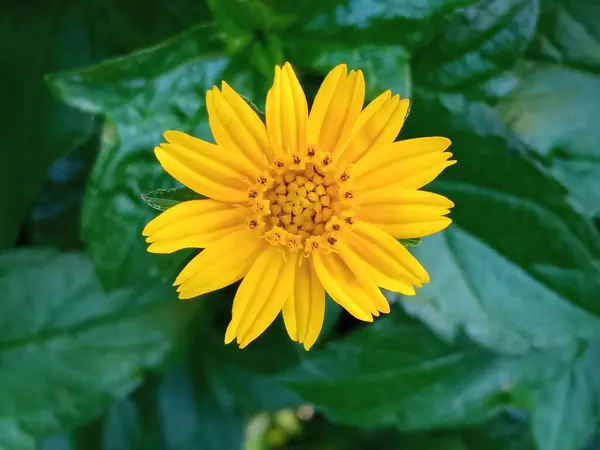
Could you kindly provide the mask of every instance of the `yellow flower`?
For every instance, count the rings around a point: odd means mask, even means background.
[[[365,85],[362,72],[339,65],[328,74],[318,92],[309,114],[306,97],[290,64],[276,67],[273,85],[266,98],[266,126],[248,104],[225,82],[206,93],[210,126],[216,145],[176,131],[164,132],[167,142],[154,149],[163,168],[181,183],[208,198],[179,203],[150,222],[144,230],[151,253],[169,253],[185,248],[205,248],[181,272],[175,281],[181,299],[190,299],[226,286],[243,278],[233,302],[232,318],[225,335],[226,344],[236,339],[241,349],[257,338],[282,311],[288,335],[308,349],[315,343],[323,324],[326,292],[353,316],[368,323],[381,313],[389,313],[390,305],[378,287],[408,295],[430,279],[424,269],[397,239],[422,237],[442,230],[452,222],[445,216],[454,203],[442,196],[419,190],[455,162],[447,151],[451,141],[438,136],[394,142],[409,110],[409,101],[386,91],[363,108]]]

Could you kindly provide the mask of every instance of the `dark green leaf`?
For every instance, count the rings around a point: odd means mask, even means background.
[[[154,216],[139,196],[149,190],[175,187],[176,183],[158,164],[151,149],[161,142],[161,133],[170,129],[185,131],[204,138],[210,137],[204,102],[205,90],[219,82],[230,60],[223,56],[220,44],[209,37],[214,33],[210,27],[199,26],[182,35],[157,46],[80,71],[51,76],[51,84],[59,96],[70,104],[86,110],[108,115],[103,135],[103,147],[93,171],[90,185],[85,197],[82,224],[83,237],[103,283],[108,286],[118,286],[124,283],[157,278],[172,280],[175,271],[186,256],[186,252],[163,257],[147,254],[145,243],[140,234],[145,224]],[[237,88],[235,79],[230,81]]]
[[[210,338],[206,337],[201,338],[203,345],[202,362],[205,366],[204,370],[219,402],[231,408],[240,408],[247,411],[276,410],[300,405],[300,399],[276,377],[281,373],[297,365],[300,360],[299,352],[303,352],[287,336],[281,321],[277,321],[252,345],[242,351],[232,345],[225,346],[222,342],[224,330],[215,331]],[[208,338],[212,341],[208,347]]]
[[[542,0],[542,11],[534,45],[530,51],[532,56],[580,68],[586,68],[596,71],[600,70],[600,3],[592,1],[568,0]]]
[[[116,402],[108,409],[102,422],[101,435],[101,442],[96,441],[92,441],[92,436],[88,436],[87,442],[80,442],[79,447],[96,447],[106,450],[125,450],[142,448],[146,450],[156,450],[160,449],[160,435],[156,427],[157,423],[152,416],[153,411],[145,405],[141,409],[130,397]],[[145,416],[151,416],[151,423],[144,423]],[[146,427],[143,425],[151,425]]]
[[[517,74],[522,81],[512,93],[498,104],[497,109],[502,119],[518,133],[529,145],[539,153],[552,172],[569,190],[573,196],[590,216],[600,216],[600,148],[597,144],[600,140],[600,128],[596,119],[600,114],[600,103],[591,99],[600,98],[600,76],[550,64],[538,63],[521,64]]]
[[[44,85],[43,75],[47,72],[86,63],[90,60],[89,50],[81,36],[80,23],[73,9],[59,6],[60,0],[50,0],[21,7],[14,2],[3,2],[1,9],[0,38],[2,44],[3,78],[1,96],[7,107],[2,108],[2,121],[3,149],[0,153],[0,192],[3,192],[3,213],[0,218],[0,249],[9,248],[15,243],[22,223],[53,161],[75,149],[90,133],[93,125],[92,118],[53,100]]]
[[[95,131],[85,143],[72,153],[56,161],[51,167],[47,177],[33,205],[25,228],[27,244],[34,246],[48,246],[64,249],[80,249],[83,245],[79,234],[80,222],[80,217],[84,192],[98,149],[99,133]]]
[[[206,3],[193,0],[178,0],[176,3],[170,0],[129,0],[125,2],[118,0],[92,0],[82,3],[85,21],[92,51],[96,56],[95,60],[125,54],[145,46],[153,45],[178,33],[199,22],[210,20],[210,12]]]
[[[534,435],[539,449],[548,450],[580,449],[589,441],[595,431],[596,424],[600,415],[600,376],[598,370],[600,366],[600,342],[595,342],[590,344],[579,359],[574,362],[570,370],[565,373],[553,383],[547,386],[539,392],[533,406],[532,425]]]
[[[186,187],[181,187],[179,188],[159,189],[146,193],[141,196],[148,206],[160,211],[164,211],[179,203],[186,201],[202,199],[205,197],[197,193]]]
[[[21,224],[53,161],[71,152],[87,139],[94,127],[93,118],[70,108],[51,98],[42,78],[48,72],[68,69],[90,63],[101,58],[129,51],[142,45],[149,45],[194,22],[207,12],[203,3],[192,0],[179,1],[175,9],[168,0],[133,1],[123,2],[116,0],[91,0],[85,3],[70,1],[51,0],[43,2],[27,2],[5,1],[1,7],[0,37],[3,43],[3,64],[11,69],[4,71],[2,98],[12,107],[3,109],[2,121],[3,149],[0,155],[0,191],[12,193],[4,198],[4,207],[12,213],[2,215],[0,222],[0,248],[10,247],[15,241]],[[150,16],[155,18],[153,25],[148,26]]]
[[[329,344],[324,350],[312,352],[300,367],[287,378],[287,385],[304,399],[323,411],[333,420],[366,428],[393,426],[408,430],[438,428],[479,423],[499,414],[510,402],[511,392],[556,376],[562,372],[561,358],[569,358],[572,352],[532,353],[522,357],[510,357],[493,354],[466,342],[453,347],[436,339],[434,335],[422,326],[400,323],[392,317],[382,319],[344,340]]]
[[[204,379],[191,378],[190,372],[180,367],[167,372],[158,389],[158,410],[162,430],[167,450],[223,450],[241,450],[242,446],[244,430],[244,422],[241,416],[230,407],[221,403],[214,392]]]
[[[442,96],[436,99],[422,96],[415,99],[407,130],[412,135],[443,135],[453,140],[452,150],[458,163],[450,168],[432,188],[449,197],[456,205],[451,214],[454,223],[443,233],[427,238],[414,252],[429,271],[432,281],[417,293],[417,297],[406,299],[405,304],[409,311],[431,324],[442,323],[445,332],[453,332],[452,327],[462,327],[471,338],[485,345],[511,353],[525,351],[532,347],[560,346],[566,342],[593,337],[600,332],[598,293],[600,288],[600,273],[596,262],[600,254],[598,234],[587,219],[572,208],[563,187],[526,155],[522,144],[506,130],[490,108],[480,104],[469,103],[459,96]]]
[[[156,286],[140,289],[125,289],[105,294],[94,276],[93,266],[86,257],[73,253],[62,254],[49,250],[23,250],[7,253],[0,257],[0,362],[0,446],[3,450],[17,450],[33,448],[34,438],[83,423],[100,414],[114,399],[124,396],[141,382],[144,371],[153,369],[160,365],[172,346],[173,340],[196,308],[192,303],[185,305],[173,299],[171,287]]]

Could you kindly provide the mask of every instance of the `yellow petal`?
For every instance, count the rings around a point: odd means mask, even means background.
[[[269,244],[263,239],[256,237],[247,227],[226,235],[210,245],[197,256],[184,268],[175,281],[174,285],[179,285],[178,290],[180,299],[192,298],[224,287],[244,277],[249,270],[256,258]]]
[[[360,198],[360,204],[372,206],[375,205],[383,205],[383,209],[390,205],[424,205],[435,206],[447,209],[454,207],[454,203],[447,198],[441,195],[421,190],[413,189],[390,189],[386,187],[384,188],[374,189],[361,193]]]
[[[271,158],[273,154],[271,150],[265,125],[244,99],[239,96],[227,83],[222,82],[222,91],[215,87],[211,90],[207,91],[206,100],[211,130],[216,142],[221,146],[237,153],[252,162],[257,171],[261,171],[267,168],[268,164],[267,156]]]
[[[325,116],[337,89],[340,83],[346,79],[347,69],[346,64],[340,64],[331,70],[325,78],[318,91],[313,102],[310,112],[307,129],[307,142],[309,146],[317,146],[323,125]]]
[[[167,148],[171,147],[176,149],[186,157],[198,162],[202,163],[202,161],[194,158],[196,157],[213,159],[216,163],[227,166],[230,166],[232,170],[239,174],[246,176],[254,176],[257,172],[256,168],[246,158],[242,157],[236,152],[208,142],[179,131],[168,130],[162,133],[169,144],[161,144],[161,147]]]
[[[385,146],[374,148],[357,161],[352,170],[354,176],[357,181],[357,189],[363,191],[382,187],[407,188],[412,188],[416,189],[433,180],[446,167],[455,163],[447,160],[453,155],[444,151],[450,144],[449,139],[436,137],[420,138],[396,142]]]
[[[418,286],[425,282],[429,282],[429,276],[423,267],[406,248],[386,232],[373,225],[359,220],[352,231],[356,239],[350,239],[344,235],[344,242],[370,266],[369,272],[373,272],[373,277],[380,286],[386,287],[378,282],[385,280],[379,275],[383,275],[387,278],[407,281]],[[381,274],[376,276],[375,273]]]
[[[148,251],[154,253],[170,253],[185,248],[204,248],[224,236],[244,226],[245,219],[248,214],[247,210],[230,204],[209,199],[183,202],[165,211],[149,223],[142,233],[147,236],[147,241],[150,245]]]
[[[451,223],[450,219],[443,216],[449,213],[449,209],[454,206],[453,202],[440,195],[423,191],[416,190],[381,188],[362,193],[360,198],[361,204],[358,214],[359,218],[378,227],[398,239],[405,239],[425,236],[440,231],[445,228]]]
[[[408,175],[398,182],[390,187],[394,189],[398,188],[415,189],[419,189],[428,184],[438,177],[444,169],[455,164],[456,160],[445,160],[441,162],[437,162],[437,160],[433,163],[429,169],[423,169],[423,163],[416,160],[414,162],[414,170],[412,174]],[[441,154],[448,158],[453,155],[449,153]]]
[[[373,321],[373,314],[377,315],[378,311],[375,305],[378,299],[373,299],[372,293],[368,290],[364,288],[355,275],[342,259],[335,253],[326,254],[322,252],[315,252],[312,257],[316,274],[325,289],[333,299],[357,319],[369,322]]]
[[[199,140],[193,141],[193,145],[184,145],[172,139],[172,143],[164,144],[155,148],[156,156],[164,169],[178,181],[197,192],[207,197],[228,202],[244,202],[248,200],[247,190],[248,186],[246,168],[242,160],[227,150],[212,144]],[[164,135],[171,140],[175,132],[168,132]]]
[[[309,350],[317,339],[323,325],[325,310],[325,291],[316,274],[311,260],[303,259],[296,271],[296,277],[293,291],[283,308],[283,316],[285,325],[289,335],[293,340],[303,344],[305,349]]]
[[[241,349],[246,346],[260,335],[275,319],[283,307],[293,288],[295,270],[298,264],[298,256],[300,252],[286,254],[274,246],[269,246],[257,258],[238,289],[234,301],[232,311],[232,319],[226,331],[225,343],[230,343],[236,337]]]
[[[347,145],[334,157],[341,162],[349,164],[353,163],[370,150],[377,147],[393,143],[402,128],[409,108],[409,99],[402,99],[397,95],[390,98],[390,91],[386,91],[370,103],[361,113],[357,120]]]
[[[346,78],[340,81],[327,108],[320,131],[317,146],[319,150],[335,153],[340,148],[345,146],[358,117],[359,117],[364,102],[365,88],[364,78],[361,70],[357,71],[351,71]]]
[[[271,145],[275,154],[279,155],[306,150],[306,126],[308,115],[307,101],[303,90],[290,64],[286,62],[282,68],[276,66],[273,86],[267,94],[266,109],[266,116],[267,128]]]
[[[412,283],[420,284],[412,275],[402,268],[397,271],[398,267],[385,267],[384,265],[389,259],[386,254],[371,254],[363,247],[360,239],[353,233],[347,231],[342,239],[338,240],[336,247],[341,257],[355,274],[363,274],[373,280],[375,284],[385,289],[395,292],[399,292],[405,295],[416,295]]]

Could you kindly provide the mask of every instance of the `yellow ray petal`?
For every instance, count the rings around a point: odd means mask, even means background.
[[[308,120],[307,133],[307,144],[310,146],[317,146],[319,142],[319,138],[324,121],[325,116],[337,89],[340,83],[346,79],[347,72],[347,68],[346,64],[340,64],[331,70],[325,78],[318,91],[313,102]]]
[[[169,130],[162,133],[169,144],[161,144],[161,147],[174,149],[174,151],[180,153],[185,157],[190,159],[195,167],[196,163],[201,165],[204,163],[202,158],[206,158],[212,160],[217,164],[228,167],[237,174],[254,177],[258,171],[250,161],[234,151],[230,150],[178,131]]]
[[[358,117],[359,117],[364,102],[365,88],[364,78],[361,70],[357,71],[350,71],[349,75],[339,83],[325,114],[319,137],[317,146],[319,150],[335,153],[341,148],[345,146]]]
[[[456,160],[446,160],[442,162],[435,163],[428,169],[422,169],[423,165],[415,159],[414,164],[415,169],[413,173],[406,176],[401,180],[389,187],[393,189],[399,188],[412,189],[419,189],[428,184],[438,177],[446,168],[455,164]],[[449,153],[443,153],[442,155],[449,157],[453,155]]]
[[[270,246],[266,241],[255,236],[247,227],[226,235],[210,245],[197,256],[184,268],[175,281],[174,285],[179,285],[178,290],[180,299],[192,298],[221,288],[233,283],[246,275],[256,258],[265,248]]]
[[[374,189],[361,193],[360,198],[361,205],[384,205],[381,207],[385,208],[389,205],[424,205],[441,207],[448,209],[453,207],[454,203],[447,198],[441,195],[421,190],[413,189],[390,189],[386,187],[384,188]]]
[[[444,151],[451,143],[447,138],[431,137],[406,140],[373,149],[359,159],[352,169],[353,174],[357,182],[357,189],[365,191],[394,184],[396,188],[417,188],[429,182],[446,167],[454,163],[454,161],[448,161],[452,154]]]
[[[394,240],[401,248],[392,247],[394,253],[390,254],[388,248],[382,248],[382,244],[363,239],[358,234],[351,232],[344,232],[342,241],[338,242],[340,256],[352,268],[355,273],[363,273],[372,278],[375,283],[385,289],[407,295],[416,295],[412,285],[421,286],[423,280],[414,274],[405,267],[403,261],[412,258],[411,254],[406,254],[406,249]]]
[[[257,258],[242,282],[235,296],[232,311],[232,319],[226,331],[225,343],[229,343],[236,337],[241,349],[246,346],[260,335],[275,319],[283,307],[293,288],[295,270],[298,264],[298,258],[299,252],[286,254],[273,246],[269,246]]]
[[[385,257],[388,255],[374,255],[368,254],[368,251],[361,246],[361,241],[352,232],[347,232],[342,239],[337,242],[336,246],[341,257],[352,270],[355,274],[363,274],[373,280],[375,284],[385,289],[395,292],[399,292],[405,295],[415,295],[415,291],[411,284],[415,282],[415,277],[405,270],[396,270],[397,266],[392,268],[382,266],[386,262],[381,260],[391,259]]]
[[[397,239],[408,239],[427,236],[441,231],[448,227],[453,222],[449,217],[437,216],[437,218],[428,220],[423,219],[410,223],[393,223],[388,218],[384,224],[383,222],[369,221],[371,224],[376,226]]]
[[[377,271],[390,279],[406,280],[418,286],[424,282],[429,282],[429,276],[423,267],[406,248],[390,235],[376,226],[358,220],[352,232],[357,239],[349,239],[344,235],[344,242],[371,267],[371,271]]]
[[[149,223],[142,233],[147,236],[147,242],[151,244],[147,251],[154,253],[171,253],[183,248],[204,248],[221,237],[244,226],[244,221],[248,213],[246,209],[210,199],[183,202],[165,211]]]
[[[222,82],[222,92],[216,87],[206,92],[206,100],[211,130],[216,141],[220,146],[236,152],[241,156],[251,161],[258,172],[267,168],[268,164],[267,156],[271,158],[273,154],[271,150],[265,125],[244,99],[239,96],[227,83]]]
[[[411,189],[404,189],[393,187],[375,189],[361,193],[360,199],[361,203],[358,213],[359,218],[376,226],[398,239],[405,239],[425,236],[440,231],[445,228],[451,223],[450,219],[444,217],[454,205],[452,201],[443,196],[429,192]]]
[[[371,291],[365,289],[356,276],[340,257],[340,256],[334,253],[326,254],[321,252],[319,253],[314,253],[312,257],[316,273],[323,286],[333,299],[357,319],[369,322],[373,321],[373,314],[377,315],[378,311],[375,305],[378,303],[378,299],[374,299]]]
[[[296,277],[293,291],[283,308],[283,316],[285,325],[289,335],[293,340],[303,344],[305,349],[309,350],[317,339],[323,325],[325,309],[325,291],[316,274],[311,260],[302,260],[300,265],[296,271]]]
[[[193,151],[178,144],[164,144],[160,147],[155,147],[155,154],[161,165],[170,175],[189,188],[207,197],[227,202],[244,202],[248,200],[247,189],[249,185],[244,174],[239,172],[236,167],[239,160],[224,149],[208,143]]]
[[[409,109],[409,99],[402,99],[397,95],[390,98],[390,91],[386,91],[374,100],[363,110],[358,118],[346,147],[342,148],[334,158],[343,163],[353,163],[373,148],[393,143],[401,129]]]
[[[306,126],[308,115],[307,101],[303,90],[290,64],[286,63],[282,68],[276,66],[273,86],[267,94],[266,109],[266,116],[267,128],[271,145],[275,154],[279,155],[306,150]]]

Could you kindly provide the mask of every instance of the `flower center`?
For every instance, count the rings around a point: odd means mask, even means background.
[[[350,174],[347,168],[336,167],[330,155],[310,148],[303,154],[286,155],[273,161],[268,171],[258,177],[255,184],[250,187],[248,194],[252,214],[247,223],[249,228],[260,234],[272,245],[281,245],[293,250],[303,249],[307,252],[318,250],[333,250],[337,241],[336,235],[345,227],[352,226],[354,222],[355,199],[350,184]]]

